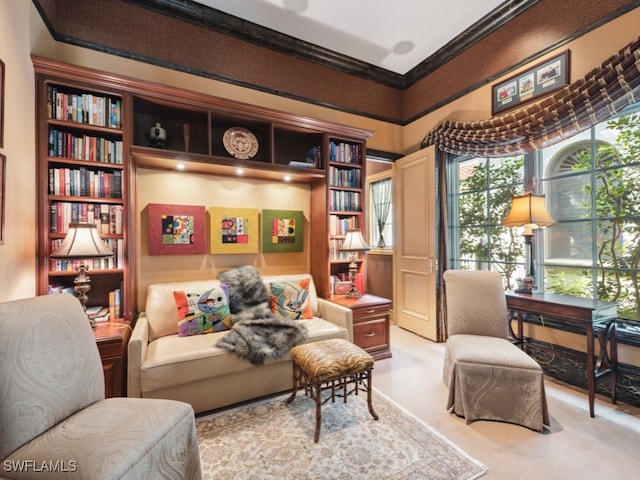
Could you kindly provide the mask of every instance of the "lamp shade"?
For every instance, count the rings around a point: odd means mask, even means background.
[[[544,227],[551,227],[556,223],[547,211],[545,204],[545,196],[533,194],[532,192],[527,192],[523,195],[513,197],[511,209],[505,218],[502,222],[502,226],[513,227],[527,227],[533,229]]]
[[[365,241],[360,230],[361,229],[349,229],[346,234],[345,238],[340,247],[340,250],[344,251],[359,252],[365,252],[370,250],[370,248]]]
[[[88,223],[70,223],[68,231],[66,236],[60,245],[50,256],[52,258],[63,258],[84,259],[101,258],[113,256],[114,254],[107,246],[99,235],[96,225]]]

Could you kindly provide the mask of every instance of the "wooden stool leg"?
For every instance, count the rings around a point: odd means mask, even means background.
[[[292,383],[292,391],[290,397],[287,399],[286,404],[290,404],[295,398],[297,393],[298,387],[298,381],[300,373],[299,372],[297,364],[296,364],[294,360],[292,370],[293,374]]]
[[[379,418],[377,414],[373,408],[372,401],[372,385],[371,370],[366,371],[367,379],[367,403],[369,411],[374,419],[378,421]]]
[[[319,440],[321,424],[321,407],[322,403],[321,392],[321,383],[314,383],[315,392],[316,410],[316,422],[314,436],[314,441],[316,444]]]

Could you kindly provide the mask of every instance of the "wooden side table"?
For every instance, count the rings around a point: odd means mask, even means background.
[[[391,300],[373,295],[366,294],[359,298],[348,298],[343,295],[330,297],[330,301],[341,305],[351,309],[353,313],[353,317],[354,343],[367,352],[377,360],[391,357],[392,355],[390,348],[390,318]]]
[[[94,331],[94,335],[102,361],[104,374],[105,386],[105,398],[114,397],[126,396],[126,358],[128,343],[131,333],[131,328],[128,322],[120,320],[115,320],[102,323],[98,323]]]
[[[586,374],[590,416],[594,418],[594,405],[596,381],[599,377],[609,375],[612,403],[616,404],[617,362],[617,344],[616,333],[617,305],[613,303],[546,293],[523,294],[512,292],[506,292],[507,307],[510,311],[510,319],[517,319],[518,333],[510,332],[523,351],[527,349],[527,344],[523,329],[523,315],[527,314],[558,319],[573,323],[585,328],[586,336]],[[599,351],[596,355],[595,343],[598,339]],[[542,345],[535,348],[547,350]],[[568,352],[564,356],[571,356]],[[580,360],[579,356],[574,359]]]

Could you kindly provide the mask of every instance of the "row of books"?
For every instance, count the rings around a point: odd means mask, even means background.
[[[89,93],[78,94],[59,91],[56,86],[48,85],[48,92],[47,106],[48,110],[48,118],[58,120],[70,121],[78,123],[118,129],[122,128],[122,104],[121,99],[102,96]]]
[[[329,185],[339,187],[360,188],[361,184],[360,169],[354,168],[346,168],[329,167]]]
[[[113,140],[101,137],[86,135],[77,135],[72,133],[54,129],[50,129],[49,134],[49,141],[48,156],[53,157],[116,164],[123,164],[123,142],[120,140]]]
[[[114,234],[118,235],[123,233],[123,206],[118,204],[101,204],[70,202],[54,201],[50,203],[50,233],[67,233],[69,223],[96,223],[99,233],[104,234]]]
[[[329,234],[333,236],[338,235],[346,235],[348,230],[354,228],[358,228],[358,218],[355,216],[343,217],[335,215],[329,215]]]
[[[74,259],[49,259],[49,271],[54,272],[72,272],[76,271],[80,265],[85,265],[90,270],[106,270],[124,268],[124,245],[122,239],[106,239],[104,240],[108,247],[114,254],[114,256],[104,258],[80,260]],[[62,239],[55,239],[50,241],[50,251],[52,252],[56,250],[62,241]]]
[[[331,239],[329,246],[329,261],[344,260],[350,260],[350,252],[341,251],[340,246],[342,245],[343,239]]]
[[[118,170],[112,171],[95,170],[90,170],[84,167],[78,168],[49,168],[49,195],[79,196],[97,198],[111,198],[122,199],[122,171]]]
[[[341,142],[336,144],[336,143],[332,141],[329,146],[329,160],[335,162],[362,165],[362,150],[361,145]]]
[[[86,313],[88,317],[97,323],[105,322],[111,319],[117,319],[121,317],[122,308],[121,299],[121,289],[117,289],[109,292],[109,305],[100,305],[88,307],[86,309]]]
[[[361,194],[358,192],[343,191],[337,190],[330,191],[329,205],[329,209],[336,211],[361,211]]]

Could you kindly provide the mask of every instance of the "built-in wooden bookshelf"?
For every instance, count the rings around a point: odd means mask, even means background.
[[[174,171],[183,163],[189,172],[233,176],[240,167],[244,176],[269,181],[282,181],[286,175],[289,181],[310,184],[310,269],[320,296],[330,297],[330,276],[348,273],[348,258],[330,258],[344,237],[343,225],[352,225],[364,229],[364,193],[366,141],[371,131],[224,99],[191,91],[83,68],[34,57],[38,95],[37,117],[38,133],[38,293],[47,293],[51,284],[73,285],[73,266],[54,266],[49,258],[51,251],[64,236],[65,226],[74,219],[95,221],[118,255],[113,262],[93,271],[89,305],[107,303],[109,291],[121,288],[123,318],[132,318],[139,307],[131,301],[136,298],[135,273],[138,228],[129,190],[135,186],[137,167]],[[78,108],[89,95],[105,108],[89,121],[83,106],[79,115]],[[58,111],[57,93],[67,94],[63,117],[53,116]],[[230,144],[230,134],[238,134],[239,144]],[[67,175],[71,180],[67,190]]]
[[[129,204],[128,199],[128,160],[125,129],[126,93],[115,86],[109,75],[34,58],[37,90],[37,161],[38,165],[37,212],[39,226],[37,252],[38,269],[37,294],[44,294],[65,291],[72,292],[79,262],[87,264],[92,281],[87,306],[107,306],[115,291],[120,298],[121,319],[131,320],[133,316],[130,291],[130,275],[127,249]],[[115,254],[111,258],[91,260],[53,259],[49,256],[63,240],[70,223],[96,223],[102,238]]]
[[[323,285],[318,288],[322,296],[332,296],[331,279],[348,280],[350,254],[339,250],[348,230],[354,228],[360,228],[365,236],[364,207],[364,193],[363,184],[366,177],[365,163],[365,143],[363,139],[348,139],[331,136],[328,139],[328,166],[326,187],[318,184],[312,197],[312,210],[321,209],[321,204],[326,203],[328,223],[326,234],[317,233],[319,238],[328,237],[329,251],[325,260],[319,255],[313,254],[319,246],[312,247],[312,264],[319,270],[325,271],[330,280],[329,285]],[[362,288],[366,290],[366,263],[358,253],[358,271],[362,279]],[[311,229],[319,227],[315,224]]]

